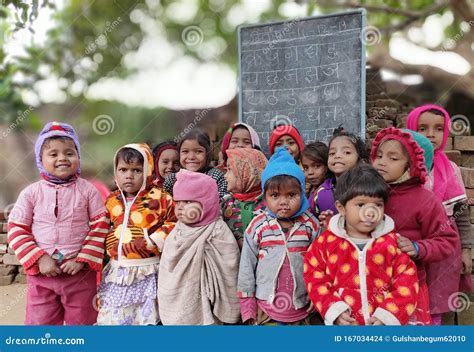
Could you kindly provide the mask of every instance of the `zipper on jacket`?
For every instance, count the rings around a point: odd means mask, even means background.
[[[296,231],[297,227],[295,227],[296,223],[293,226],[288,235],[288,239],[285,235],[277,219],[274,219],[277,223],[281,233],[284,239],[285,245],[285,253],[278,267],[276,278],[274,280],[272,290],[272,298],[270,304],[271,302],[272,305],[276,295],[275,292],[276,288],[276,284],[278,280],[279,273],[286,257],[289,253],[287,247],[287,243],[290,238],[294,233]],[[291,267],[291,262],[288,256],[288,259],[290,263],[290,270],[292,274],[294,283],[292,299],[292,303],[294,306],[294,295],[296,288],[296,284],[294,274]]]

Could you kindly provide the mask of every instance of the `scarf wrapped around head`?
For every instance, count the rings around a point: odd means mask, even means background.
[[[227,154],[228,158],[227,162],[227,166],[237,178],[239,188],[236,192],[232,192],[234,197],[242,201],[247,201],[261,194],[261,175],[267,164],[267,160],[264,154],[259,150],[247,148],[237,148],[235,149],[227,150]]]
[[[221,151],[223,154],[225,159],[226,155],[226,151],[228,150],[232,136],[232,134],[237,127],[245,127],[249,132],[251,139],[252,144],[252,148],[256,148],[254,147],[260,148],[260,141],[257,132],[249,125],[245,123],[239,122],[232,124],[231,126],[224,135],[221,145]]]
[[[80,144],[76,133],[74,129],[71,125],[61,122],[49,122],[44,126],[37,139],[35,145],[35,157],[37,168],[39,169],[41,177],[47,181],[57,184],[63,184],[71,182],[77,179],[80,175],[80,165],[74,175],[64,180],[52,175],[45,170],[42,161],[42,148],[46,139],[54,137],[65,137],[69,138],[74,142],[79,159],[80,161]]]
[[[419,107],[411,111],[408,116],[406,123],[408,129],[414,131],[418,131],[418,124],[420,116],[425,112],[433,109],[442,113],[444,120],[444,125],[443,138],[441,144],[434,152],[434,165],[433,170],[434,182],[433,191],[437,197],[442,202],[448,202],[452,200],[458,200],[466,197],[464,188],[456,181],[457,179],[453,168],[450,161],[444,152],[445,147],[449,136],[450,124],[451,123],[449,114],[446,110],[436,105],[427,104]]]
[[[284,175],[291,176],[297,179],[300,185],[301,195],[301,202],[300,207],[296,213],[290,218],[295,218],[299,216],[307,210],[310,205],[306,196],[305,183],[305,178],[304,173],[287,150],[287,146],[283,146],[276,149],[275,153],[272,156],[262,174],[262,192],[264,192],[265,183],[271,178],[275,176]],[[268,209],[268,214],[276,218],[276,215]]]
[[[153,182],[154,185],[158,186],[162,186],[164,181],[164,179],[159,172],[159,160],[162,153],[167,150],[173,150],[178,151],[176,142],[168,141],[159,144],[153,149],[154,167],[155,180]]]

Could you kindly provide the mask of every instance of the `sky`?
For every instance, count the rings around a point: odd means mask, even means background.
[[[180,109],[217,107],[227,104],[237,93],[237,77],[235,72],[223,64],[213,63],[203,64],[192,58],[187,57],[165,40],[162,31],[154,21],[147,21],[139,11],[131,14],[133,20],[142,23],[147,35],[137,51],[126,56],[123,63],[131,68],[135,68],[139,71],[125,80],[113,79],[103,79],[89,87],[86,96],[90,99],[116,100],[129,105],[152,108],[161,107]],[[392,57],[408,64],[423,64],[435,66],[454,74],[463,75],[470,71],[471,66],[463,57],[451,52],[429,50],[417,44],[422,44],[434,48],[443,43],[443,28],[453,21],[451,14],[429,16],[423,27],[411,30],[408,34],[409,40],[394,34],[389,43],[390,53]],[[45,40],[47,31],[53,26],[52,11],[48,9],[41,9],[38,17],[33,24],[35,35],[26,30],[18,31],[10,41],[6,43],[6,51],[11,54],[21,53],[26,43],[32,40],[39,43]],[[269,0],[247,0],[235,7],[229,17],[232,26],[236,26],[244,22],[255,22],[259,14],[269,5]],[[36,88],[40,93],[42,103],[63,103],[67,98],[60,88],[63,83],[60,78],[50,75],[50,79],[36,83]],[[184,0],[178,3],[173,10],[174,16],[180,16],[182,20],[192,16],[196,8],[189,5],[196,0]],[[292,17],[306,15],[305,5],[299,5],[295,3],[287,3],[279,9],[282,14]],[[387,80],[399,79],[406,84],[420,84],[423,78],[413,75],[402,77],[384,70],[382,77]],[[24,97],[27,104],[37,105],[40,101],[32,94],[25,92]],[[225,50],[225,44],[220,43],[217,50]],[[216,7],[222,0],[210,0]],[[63,1],[58,1],[58,7],[62,7]],[[76,88],[80,88],[81,83],[77,81]]]

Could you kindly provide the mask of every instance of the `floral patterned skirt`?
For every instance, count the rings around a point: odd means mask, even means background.
[[[97,325],[157,325],[160,321],[158,308],[157,293],[158,272],[159,264],[155,263],[138,266],[120,266],[117,261],[111,260],[104,269],[102,281],[99,287],[98,298],[98,303],[99,311],[97,321]]]

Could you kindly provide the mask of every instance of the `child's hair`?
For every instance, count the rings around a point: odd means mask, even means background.
[[[305,149],[303,150],[301,155],[315,162],[317,162],[327,166],[329,149],[325,143],[319,141],[315,141],[305,146]],[[326,174],[326,178],[332,177],[332,172],[328,169]]]
[[[386,183],[383,178],[372,166],[365,164],[360,164],[349,170],[342,175],[338,181],[337,186],[334,192],[334,196],[335,200],[340,202],[344,207],[348,201],[358,196],[365,196],[378,198],[382,198],[386,203],[389,193],[389,187]]]
[[[331,144],[336,138],[341,137],[347,137],[351,142],[354,146],[358,155],[359,160],[364,162],[369,163],[369,152],[363,140],[359,137],[354,134],[347,132],[343,129],[342,125],[334,130],[333,135],[328,144],[330,149]]]
[[[67,141],[72,141],[74,144],[74,140],[71,138],[64,136],[54,136],[45,139],[41,147],[40,154],[42,154],[44,150],[44,148],[48,147],[50,142],[54,140],[58,140],[64,143]]]
[[[121,149],[120,149],[117,154],[115,167],[117,167],[118,163],[119,160],[123,160],[124,162],[128,164],[136,160],[141,164],[144,164],[144,160],[143,156],[138,150],[131,148],[126,147]]]
[[[301,186],[300,186],[299,182],[295,177],[287,175],[279,175],[272,177],[265,182],[264,187],[264,195],[268,192],[274,191],[278,191],[279,192],[282,187],[285,188],[294,186],[300,189]]]
[[[158,144],[154,147],[152,153],[153,151],[153,155],[155,158],[157,153],[162,147],[167,146],[175,147],[177,151],[178,147],[178,146],[176,142],[172,141],[165,141]]]
[[[212,156],[211,143],[209,135],[205,132],[198,128],[192,130],[185,135],[178,145],[178,152],[180,155],[182,144],[187,140],[196,140],[200,146],[204,147],[206,151],[206,166],[210,166]]]

